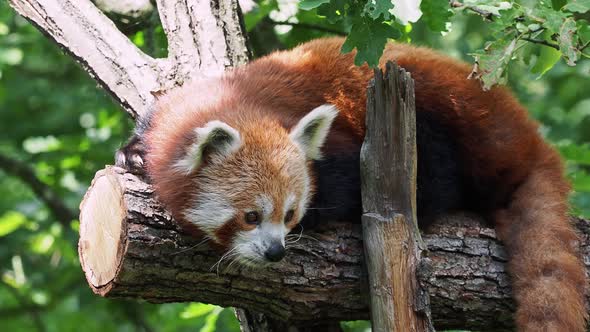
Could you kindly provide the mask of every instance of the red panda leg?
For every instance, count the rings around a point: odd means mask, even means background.
[[[561,331],[579,332],[586,331],[585,322],[587,315],[585,305],[585,297],[586,275],[584,266],[578,255],[578,238],[568,219],[567,196],[570,187],[563,178],[559,159],[555,152],[549,150],[543,159],[531,173],[527,179],[516,191],[508,208],[497,213],[496,218],[496,226],[498,234],[507,247],[510,259],[508,266],[512,281],[514,297],[517,303],[516,322],[518,330],[522,332]]]

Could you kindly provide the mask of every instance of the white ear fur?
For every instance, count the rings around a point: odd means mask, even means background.
[[[206,153],[218,158],[224,158],[230,155],[239,149],[242,144],[239,132],[230,126],[223,122],[215,120],[209,122],[203,127],[195,129],[196,138],[192,144],[188,147],[185,155],[175,163],[175,167],[179,170],[189,174],[198,168],[207,156],[203,155]]]
[[[321,159],[321,154],[320,149],[326,139],[333,121],[338,114],[338,111],[334,105],[328,104],[317,107],[301,119],[297,125],[291,130],[290,137],[303,151],[308,159]]]

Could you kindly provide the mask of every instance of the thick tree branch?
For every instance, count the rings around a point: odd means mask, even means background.
[[[28,185],[35,195],[47,206],[54,216],[66,230],[71,228],[70,225],[71,221],[76,220],[78,217],[76,213],[65,205],[58,194],[48,185],[42,182],[37,176],[32,168],[24,162],[14,159],[0,153],[0,169],[7,173],[16,177]]]
[[[198,75],[211,76],[219,75],[227,68],[243,64],[248,61],[249,55],[241,28],[237,0],[196,0],[188,1],[166,0],[157,0],[161,22],[168,38],[168,64],[175,75],[173,82],[180,85],[185,81]]]
[[[304,232],[304,236],[289,248],[285,262],[262,269],[254,269],[223,265],[217,270],[214,266],[220,256],[207,245],[180,232],[167,213],[154,198],[151,187],[134,176],[118,168],[111,167],[98,173],[81,206],[81,235],[79,249],[82,265],[91,288],[98,294],[110,297],[142,298],[154,302],[200,301],[227,306],[237,306],[261,313],[275,321],[288,321],[293,325],[301,327],[329,321],[363,319],[368,319],[368,288],[363,266],[363,245],[360,225],[348,223],[327,223],[317,230]],[[509,278],[505,270],[506,255],[493,230],[481,224],[477,218],[461,215],[440,220],[423,238],[429,250],[426,261],[418,270],[419,280],[430,296],[433,322],[437,329],[456,328],[479,330],[509,330],[512,326],[512,303]],[[577,219],[575,223],[582,236],[581,248],[587,267],[590,262],[590,227],[587,221]],[[104,212],[105,203],[112,210]]]

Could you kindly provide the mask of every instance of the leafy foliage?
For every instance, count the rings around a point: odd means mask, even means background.
[[[303,41],[327,35],[349,35],[345,50],[360,49],[357,61],[375,64],[387,38],[430,46],[471,62],[470,52],[479,57],[481,78],[490,85],[505,81],[536,118],[541,121],[543,134],[556,145],[566,160],[567,171],[574,188],[572,202],[575,213],[590,216],[590,96],[584,90],[590,83],[590,67],[584,47],[590,40],[588,17],[588,1],[554,0],[550,2],[467,0],[449,7],[447,0],[422,0],[422,20],[404,25],[393,12],[389,1],[383,1],[311,0],[295,3],[285,0],[261,0],[253,10],[244,15],[254,53],[259,57],[275,49],[290,48]],[[32,168],[36,177],[76,215],[79,202],[95,171],[113,162],[113,153],[127,137],[133,125],[125,115],[70,58],[0,1],[0,155],[19,161]],[[29,183],[0,167],[0,326],[7,331],[78,331],[82,325],[86,331],[239,331],[232,310],[197,303],[156,305],[135,301],[106,300],[93,295],[86,285],[78,260],[76,251],[78,220],[60,220],[32,191]],[[131,40],[149,54],[159,57],[166,55],[166,40],[161,27],[148,24],[130,35]],[[344,331],[367,331],[367,322],[343,323]],[[566,64],[572,61],[577,64],[573,67]],[[289,22],[289,27],[277,22]]]
[[[493,85],[506,83],[507,70],[512,61],[519,57],[528,59],[533,56],[543,62],[537,65],[534,72],[543,75],[556,63],[556,58],[563,58],[568,65],[574,66],[581,56],[589,56],[583,52],[589,44],[590,36],[588,23],[580,14],[586,14],[590,9],[588,0],[552,1],[542,1],[466,0],[462,2],[441,0],[423,0],[420,5],[421,19],[433,32],[447,32],[448,27],[452,25],[453,9],[457,12],[466,12],[478,15],[488,22],[489,28],[492,32],[484,47],[472,52],[476,63],[472,77],[482,80],[484,89],[490,89]],[[345,30],[349,32],[343,52],[349,52],[356,48],[358,52],[354,61],[358,64],[366,62],[372,66],[376,65],[385,45],[383,41],[389,38],[398,39],[402,34],[393,31],[404,31],[402,22],[408,21],[404,16],[408,12],[398,12],[396,18],[394,11],[396,2],[399,6],[403,1],[387,0],[366,0],[346,2],[339,0],[303,0],[299,7],[304,10],[317,10],[317,14],[325,17],[331,23],[342,21],[346,16]],[[537,44],[552,48],[559,52],[549,52],[539,48],[527,47],[531,44]],[[370,44],[358,36],[367,36],[367,32],[375,42]],[[383,24],[389,25],[391,29],[382,28]]]

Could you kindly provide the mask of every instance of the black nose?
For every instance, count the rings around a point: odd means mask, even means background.
[[[272,262],[277,262],[279,261],[285,256],[286,252],[284,246],[279,242],[273,242],[268,248],[264,254],[265,254],[266,259]]]

